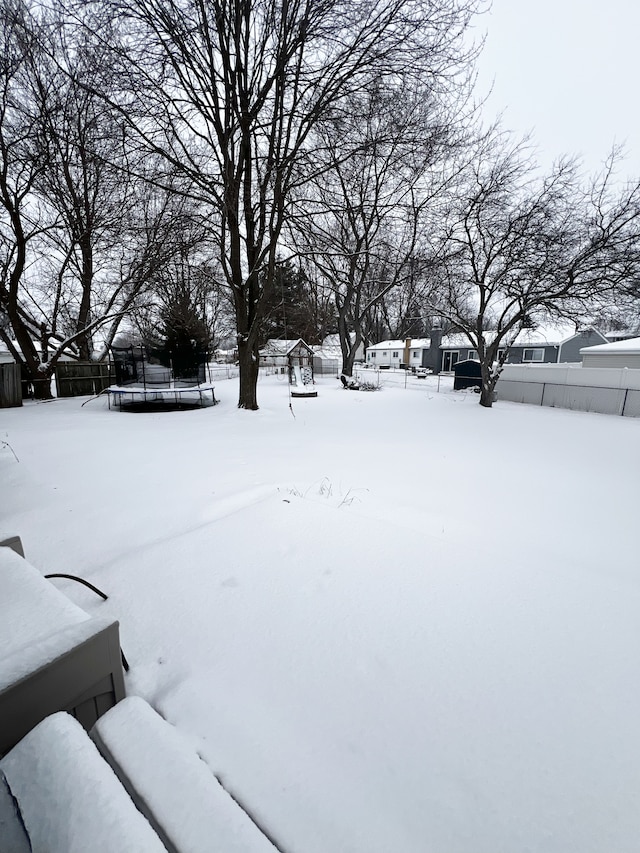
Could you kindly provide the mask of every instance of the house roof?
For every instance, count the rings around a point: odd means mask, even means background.
[[[341,349],[340,334],[331,334],[324,338],[321,344],[321,349],[335,349],[333,348]],[[355,340],[356,335],[355,332],[349,332],[349,339],[352,344]]]
[[[624,340],[627,340],[638,337],[639,330],[636,328],[634,329],[628,329],[608,331],[602,334],[611,343]]]
[[[367,351],[374,350],[399,350],[405,348],[405,340],[386,340],[367,347]],[[411,339],[410,349],[428,349],[430,346],[430,339]]]
[[[523,329],[516,337],[513,345],[519,346],[542,345],[552,346],[561,344],[576,336],[578,333],[574,324],[566,324],[553,327],[547,327],[541,326],[534,329]]]
[[[440,346],[441,349],[458,348],[474,348],[464,333],[454,333],[443,337]],[[491,340],[490,333],[485,333],[485,337],[487,341]]]
[[[640,354],[640,336],[635,338],[627,339],[606,344],[584,347],[580,351],[581,355],[586,354],[601,354],[624,355],[635,355]]]
[[[558,346],[573,338],[580,333],[573,324],[565,324],[553,327],[547,327],[541,326],[534,329],[522,329],[510,346],[528,347],[533,346]],[[440,348],[472,348],[472,345],[464,333],[456,333],[444,337]],[[496,333],[487,330],[484,334],[487,342],[491,341]]]
[[[320,345],[313,347],[314,353],[326,358],[338,359],[342,359],[342,352],[339,334],[333,334],[325,337]],[[353,345],[356,336],[354,332],[350,332],[348,337]],[[359,343],[356,353],[363,352],[364,348],[363,343]]]

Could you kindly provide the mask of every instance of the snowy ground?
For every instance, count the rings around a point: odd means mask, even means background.
[[[491,412],[478,407],[476,396],[436,390],[436,381],[388,375],[379,393],[345,392],[333,378],[318,381],[319,398],[288,401],[286,384],[275,376],[260,380],[258,413],[237,411],[237,379],[217,383],[218,407],[192,411],[138,414],[108,410],[105,401],[63,400],[0,411],[0,461],[0,532],[21,534],[29,560],[42,570],[79,572],[111,595],[105,604],[77,585],[56,581],[73,600],[91,612],[118,617],[129,662],[128,691],[142,695],[191,739],[225,785],[257,815],[286,853],[636,853],[640,848],[640,606],[638,560],[639,420],[498,403]]]

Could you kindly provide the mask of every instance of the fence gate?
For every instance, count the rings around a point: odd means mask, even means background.
[[[57,395],[61,397],[96,395],[112,384],[112,377],[109,364],[105,362],[60,362],[56,365],[55,372]]]
[[[21,368],[19,364],[11,363],[6,364],[0,364],[0,407],[17,407],[22,405]]]

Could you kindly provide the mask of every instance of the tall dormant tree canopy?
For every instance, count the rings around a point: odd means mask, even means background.
[[[458,59],[464,30],[483,0],[129,0],[104,0],[88,7],[92,14],[83,21],[95,36],[115,44],[113,31],[105,35],[95,23],[97,11],[108,22],[118,21],[121,96],[113,99],[142,143],[188,177],[196,199],[208,208],[211,224],[217,234],[219,258],[235,307],[240,375],[240,408],[257,409],[258,343],[260,323],[271,302],[278,250],[288,216],[292,193],[313,178],[317,167],[313,152],[319,143],[315,132],[320,122],[346,108],[346,99],[375,80],[385,85],[407,76],[431,78],[445,60]]]
[[[0,332],[39,397],[50,397],[51,378],[58,358],[67,353],[86,359],[94,355],[93,336],[99,329],[101,342],[109,344],[122,318],[152,279],[155,271],[181,247],[175,237],[184,229],[183,220],[191,217],[182,194],[153,186],[149,179],[158,171],[157,162],[136,152],[124,135],[121,115],[88,87],[99,80],[102,93],[111,89],[113,75],[108,67],[109,53],[82,34],[65,32],[66,19],[53,10],[16,0],[8,0],[0,6],[0,280]]]
[[[343,360],[343,374],[352,375],[355,355],[363,339],[370,315],[390,293],[415,286],[415,255],[426,220],[425,212],[446,183],[448,171],[446,166],[465,137],[464,107],[468,96],[467,77],[457,72],[449,51],[442,57],[433,56],[432,75],[427,79],[396,80],[388,87],[377,82],[349,99],[350,111],[330,118],[319,128],[326,167],[301,197],[297,239],[323,276],[335,302]],[[454,103],[458,107],[457,116],[450,115]]]
[[[584,316],[640,274],[640,182],[616,183],[617,152],[613,152],[603,171],[585,184],[576,161],[559,161],[547,176],[541,176],[524,144],[511,145],[502,137],[488,136],[449,197],[441,199],[438,222],[434,227],[434,278],[438,286],[430,307],[466,336],[477,351],[482,373],[480,404],[490,408],[494,389],[511,343],[522,329],[544,318]]]

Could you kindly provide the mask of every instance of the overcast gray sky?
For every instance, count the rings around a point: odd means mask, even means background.
[[[597,170],[614,142],[625,143],[627,153],[626,174],[640,177],[640,46],[640,0],[493,0],[493,10],[477,20],[477,30],[487,32],[486,44],[479,62],[480,92],[487,92],[493,82],[493,91],[484,110],[487,119],[502,111],[504,126],[523,134],[531,129],[538,145],[541,164],[547,166],[560,154],[581,154],[589,171]]]

